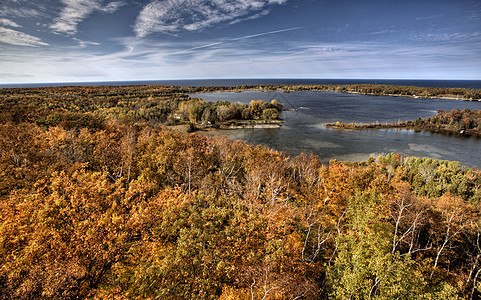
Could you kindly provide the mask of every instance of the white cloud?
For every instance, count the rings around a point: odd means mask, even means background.
[[[38,38],[34,36],[29,35],[22,32],[7,28],[4,27],[0,27],[0,42],[20,46],[28,46],[32,47],[43,46],[48,46],[48,44],[43,42]]]
[[[0,18],[0,25],[16,28],[18,28],[23,27],[19,25],[15,23],[15,22],[8,19],[2,18]]]
[[[86,18],[95,11],[101,11],[107,13],[112,13],[125,4],[123,1],[117,1],[111,2],[104,6],[102,4],[103,0],[61,0],[64,6],[59,15],[55,20],[54,24],[50,25],[50,28],[57,32],[72,35],[76,33],[78,24]]]
[[[229,23],[231,25],[244,21],[251,20],[255,19],[260,18],[270,13],[270,11],[266,9],[262,11],[261,12],[245,18],[237,19],[234,20]]]
[[[134,29],[138,37],[143,37],[151,33],[156,32],[166,33],[170,34],[181,31],[198,31],[218,23],[227,22],[236,23],[237,20],[248,19],[262,16],[268,13],[267,7],[271,5],[287,3],[287,0],[154,0],[145,6],[140,13],[137,19]]]
[[[117,1],[115,2],[111,2],[105,6],[102,10],[103,11],[107,13],[113,13],[119,9],[121,7],[125,5],[126,5],[126,3],[122,1]]]

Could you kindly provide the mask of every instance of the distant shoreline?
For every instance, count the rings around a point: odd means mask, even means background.
[[[272,85],[250,86],[244,86],[232,88],[226,88],[212,87],[199,92],[199,93],[210,92],[231,92],[254,91],[281,91],[285,93],[303,91],[325,91],[374,96],[382,96],[401,97],[414,98],[437,99],[444,99],[468,101],[481,101],[481,89],[461,88],[424,87],[410,86],[386,85],[372,84],[359,84],[355,85]]]
[[[469,101],[481,101],[481,99],[464,99],[459,97],[451,96],[420,96],[392,94],[381,94],[381,96],[401,97],[411,98],[415,98],[417,99],[421,98],[426,99],[443,99],[450,100]],[[357,92],[345,92],[343,93],[357,94],[361,95],[365,95],[380,96],[375,94],[369,93],[371,94],[365,93],[365,94]]]
[[[293,84],[266,84],[244,85],[231,86],[227,85],[194,86],[156,85],[129,85],[137,87],[166,87],[174,89],[178,89],[178,92],[187,93],[229,92],[258,91],[276,91],[288,93],[295,91],[327,91],[356,94],[378,96],[407,97],[411,98],[444,99],[470,101],[481,101],[481,88],[447,87],[441,87],[431,86],[423,87],[412,85],[400,85],[371,83],[353,84]],[[0,84],[0,90],[19,89],[66,89],[77,86],[65,86],[33,87],[23,86],[7,88],[3,88]],[[77,87],[114,87],[118,85],[107,85],[109,83],[104,83],[105,85],[96,86],[80,85]],[[221,83],[222,81],[216,82]]]
[[[334,89],[330,90],[323,89],[323,90],[314,89],[302,90],[305,91],[317,91],[336,92],[350,94],[364,95],[371,96],[385,96],[396,97],[413,98],[420,99],[418,98],[427,99],[444,99],[448,100],[471,101],[480,101],[481,103],[481,98],[477,99],[468,99],[457,96],[451,95],[441,96],[418,96],[414,95],[392,94],[382,94],[366,93],[347,91],[339,91]],[[227,90],[218,90],[195,92],[198,93],[210,93],[208,92],[217,93],[221,93],[225,92],[238,93],[246,91],[258,91],[262,92],[271,91],[276,91],[274,90],[267,90],[263,88],[258,88],[254,87],[254,88],[241,89]],[[277,90],[283,92],[289,92],[291,91]]]

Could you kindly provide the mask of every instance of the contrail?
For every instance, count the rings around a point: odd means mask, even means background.
[[[194,47],[183,51],[188,51],[200,49],[215,46],[223,43],[221,42],[214,42],[216,43],[211,43],[206,45]]]
[[[262,33],[257,34],[249,35],[242,37],[231,39],[230,40],[230,41],[234,41],[251,38],[261,36],[273,34],[290,31],[302,29],[304,27],[294,27],[292,28],[284,29],[273,31]]]
[[[227,39],[224,41],[211,43],[204,45],[191,48],[177,52],[171,54],[180,54],[200,49],[207,48],[219,45],[231,41],[235,41],[252,38],[262,36],[280,33],[290,31],[302,29],[304,27],[292,27],[294,28],[290,28],[278,30],[267,32],[250,35],[245,36],[236,38]]]

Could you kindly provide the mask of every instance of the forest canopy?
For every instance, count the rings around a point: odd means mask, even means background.
[[[172,87],[152,87],[144,91],[139,87],[53,88],[40,97],[41,89],[16,91],[2,90],[0,139],[0,299],[52,298],[57,299],[352,299],[448,299],[480,297],[479,275],[481,271],[481,170],[462,167],[459,163],[391,154],[372,158],[364,162],[331,162],[324,166],[315,155],[305,153],[291,157],[282,152],[220,137],[175,132],[164,126],[170,114],[181,114],[184,121],[199,123],[197,105],[203,107],[202,114],[213,107],[218,117],[231,107],[230,103],[207,104],[187,96],[182,90]],[[249,118],[266,118],[264,111],[279,108],[280,104],[254,101],[246,107],[252,110]]]

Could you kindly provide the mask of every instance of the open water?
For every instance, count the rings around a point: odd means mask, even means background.
[[[473,137],[449,136],[426,132],[416,132],[412,130],[398,129],[342,130],[323,127],[323,124],[336,121],[345,122],[360,122],[369,123],[377,121],[382,122],[407,121],[434,115],[438,109],[447,110],[459,108],[481,109],[481,102],[460,101],[456,100],[376,96],[330,92],[293,92],[289,93],[248,91],[240,93],[216,93],[194,94],[190,96],[201,98],[207,101],[226,100],[233,102],[247,103],[254,99],[270,100],[275,99],[285,104],[285,108],[294,108],[298,111],[285,111],[282,116],[285,122],[282,128],[225,130],[221,132],[231,139],[241,139],[253,144],[261,144],[294,155],[304,152],[316,153],[324,163],[332,159],[343,160],[366,160],[370,157],[393,152],[414,156],[459,161],[465,166],[481,168],[481,139]]]

